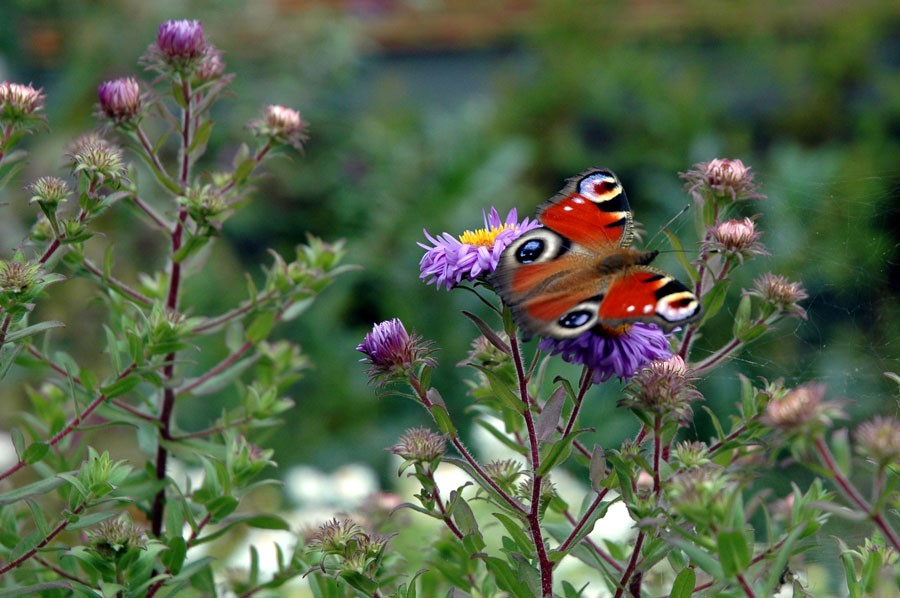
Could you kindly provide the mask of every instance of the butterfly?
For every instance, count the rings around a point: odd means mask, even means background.
[[[655,324],[666,332],[701,317],[702,307],[696,295],[674,277],[649,265],[659,252],[647,252],[629,248],[634,235],[633,215],[624,190],[616,175],[608,169],[591,168],[570,179],[562,190],[538,207],[536,215],[544,227],[526,232],[505,248],[490,279],[492,286],[509,307],[526,340],[535,335],[559,340],[574,338],[589,330],[601,335],[614,333],[624,325],[640,322]]]

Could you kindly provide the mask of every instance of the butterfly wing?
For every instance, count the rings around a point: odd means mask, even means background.
[[[568,180],[564,188],[552,198],[538,207],[537,214],[542,224],[566,238],[594,252],[630,246],[633,235],[633,216],[624,189],[615,174],[606,169],[591,168]]]
[[[676,327],[695,320],[702,315],[702,306],[697,296],[682,283],[663,271],[647,266],[630,266],[612,278],[598,306],[597,318],[599,323],[609,326],[639,322],[654,323],[667,333]]]

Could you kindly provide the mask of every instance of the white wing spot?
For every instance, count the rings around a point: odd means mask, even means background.
[[[585,200],[579,197],[574,197],[573,199],[572,197],[572,202],[578,204],[582,204],[586,201]]]
[[[629,313],[634,311],[635,310],[635,306],[633,305],[629,305],[628,307],[627,305],[626,311],[629,312]]]
[[[574,209],[570,206],[564,206],[564,211],[571,211]]]
[[[653,305],[652,304],[648,304],[644,306],[643,310],[645,314],[651,313],[653,309]]]

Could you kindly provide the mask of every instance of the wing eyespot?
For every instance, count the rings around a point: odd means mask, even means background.
[[[530,264],[538,260],[545,250],[546,246],[542,239],[530,239],[524,243],[516,250],[515,255],[516,260],[522,264]]]
[[[566,313],[558,319],[558,324],[562,327],[568,329],[580,328],[586,324],[593,316],[592,312],[585,310],[575,310]]]

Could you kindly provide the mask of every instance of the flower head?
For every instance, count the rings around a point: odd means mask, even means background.
[[[653,361],[641,368],[631,379],[628,391],[629,397],[625,403],[662,415],[674,415],[685,422],[692,413],[690,403],[703,397],[691,382],[695,379],[680,356],[675,355],[670,357]]]
[[[44,101],[47,97],[41,94],[42,88],[35,89],[31,84],[27,85],[3,81],[0,85],[0,122],[8,123],[14,127],[29,130],[33,129],[36,125],[46,122],[46,116],[40,113],[44,108]]]
[[[446,450],[445,436],[436,433],[426,428],[411,428],[398,438],[399,443],[386,449],[408,461],[431,463],[442,457]]]
[[[485,464],[484,469],[488,476],[507,492],[512,492],[519,477],[525,474],[522,463],[514,459],[505,459],[503,460],[494,460]]]
[[[103,521],[97,528],[87,531],[88,540],[91,546],[97,553],[106,558],[114,559],[125,554],[133,548],[142,549],[146,548],[146,537],[143,531],[125,517]]]
[[[620,379],[630,379],[639,368],[651,361],[668,359],[671,354],[667,338],[664,332],[655,325],[636,323],[616,330],[601,328],[585,332],[575,338],[562,340],[543,338],[538,345],[541,350],[549,352],[553,355],[562,354],[563,359],[571,363],[584,365],[592,369],[595,383],[603,382],[614,376]]]
[[[693,169],[678,174],[681,178],[686,180],[685,189],[692,194],[698,203],[702,203],[707,200],[737,201],[751,199],[764,199],[764,195],[757,193],[759,185],[755,183],[750,167],[744,165],[741,160],[715,159],[711,161],[695,164]]]
[[[66,201],[66,198],[72,193],[66,181],[57,177],[49,176],[45,176],[39,178],[28,185],[27,189],[33,194],[29,202],[42,202],[46,205],[55,207],[60,203]]]
[[[806,433],[831,425],[833,419],[843,416],[839,403],[834,401],[825,401],[826,384],[819,382],[810,382],[783,393],[777,393],[767,406],[766,411],[761,418],[764,423],[775,428],[794,433]]]
[[[366,335],[362,343],[357,346],[357,350],[367,356],[360,361],[370,365],[367,373],[373,381],[377,379],[380,386],[403,375],[418,364],[434,367],[437,363],[430,355],[432,351],[428,342],[422,342],[422,338],[415,334],[409,335],[400,319],[395,318],[374,326],[372,331]]]
[[[281,105],[266,105],[262,116],[251,121],[248,126],[257,136],[268,137],[275,142],[290,145],[296,149],[300,150],[304,141],[308,138],[306,131],[309,123],[305,122],[298,111]]]
[[[225,67],[225,63],[222,59],[222,52],[212,46],[208,46],[207,50],[198,63],[195,72],[196,76],[202,81],[208,81],[220,77],[224,71]]]
[[[202,24],[197,20],[170,20],[161,24],[158,28],[156,46],[163,55],[171,59],[190,59],[200,57],[204,53],[206,46]]]
[[[140,88],[137,81],[133,76],[104,82],[98,88],[98,95],[100,108],[105,115],[117,123],[129,121],[137,116],[141,108]]]
[[[878,416],[859,425],[855,432],[858,450],[881,466],[900,461],[900,422],[894,418]]]
[[[436,238],[431,236],[427,231],[422,231],[433,246],[418,243],[426,252],[420,262],[420,278],[439,287],[443,286],[448,290],[464,280],[473,280],[483,274],[492,272],[496,268],[503,250],[513,241],[524,233],[541,226],[537,221],[531,221],[526,217],[520,224],[517,220],[517,213],[515,209],[510,210],[505,221],[501,221],[498,213],[493,206],[488,214],[483,214],[485,227],[474,231],[466,231],[457,237],[445,232]]]
[[[704,244],[704,251],[716,252],[735,257],[742,264],[744,259],[756,255],[769,255],[762,244],[758,240],[762,233],[756,230],[755,223],[749,217],[742,220],[727,220],[708,228],[707,240]]]
[[[77,139],[71,144],[68,156],[74,173],[85,172],[90,178],[95,178],[101,184],[106,181],[117,183],[125,174],[126,168],[121,150],[116,146],[95,134],[90,133]]]
[[[755,290],[745,290],[745,294],[757,296],[773,307],[806,319],[806,311],[796,303],[809,297],[800,282],[789,282],[786,277],[769,273],[765,273],[754,281]]]
[[[0,293],[9,293],[17,295],[29,290],[38,280],[41,273],[40,264],[20,261],[0,261]]]

